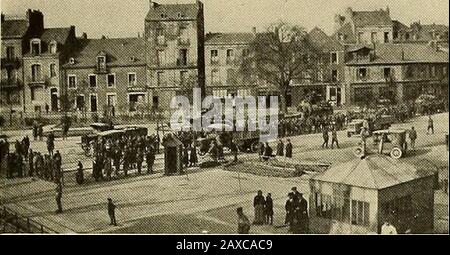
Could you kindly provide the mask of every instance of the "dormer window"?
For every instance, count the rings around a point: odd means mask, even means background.
[[[55,54],[57,51],[57,43],[54,41],[52,41],[49,46],[49,51],[51,54]]]
[[[75,65],[75,60],[72,56],[69,60],[69,64],[73,65],[74,63]]]
[[[41,51],[41,43],[40,39],[36,38],[37,39],[32,39],[30,43],[31,54],[34,56],[40,55]]]
[[[177,17],[180,18],[184,18],[185,16],[185,15],[179,12],[178,14],[177,12]]]
[[[98,72],[106,72],[106,55],[103,53],[101,53],[101,54],[97,56],[96,61],[96,67]]]
[[[164,13],[162,13],[160,14],[161,18],[167,18],[167,15]]]

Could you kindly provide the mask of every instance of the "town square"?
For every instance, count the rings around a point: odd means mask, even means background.
[[[246,32],[232,27],[220,32],[211,14],[219,4],[212,0],[140,1],[145,10],[134,36],[116,36],[107,24],[102,25],[103,34],[85,32],[83,25],[57,27],[58,16],[47,14],[45,4],[40,2],[30,6],[5,0],[2,3],[0,153],[0,233],[103,234],[448,234],[448,24],[437,17],[429,17],[426,21],[404,15],[398,4],[371,6],[352,6],[342,3],[327,20],[329,28],[323,29],[317,24],[305,26],[298,21],[279,17],[267,19],[267,24],[250,26]],[[298,4],[287,0],[284,9]],[[208,104],[206,97],[217,103]]]

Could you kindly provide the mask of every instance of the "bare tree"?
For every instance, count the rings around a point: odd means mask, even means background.
[[[265,32],[257,34],[250,46],[250,53],[243,61],[241,67],[241,71],[245,77],[259,81],[263,81],[270,85],[276,86],[280,93],[281,107],[282,112],[286,112],[286,94],[293,79],[300,79],[305,76],[305,73],[313,73],[315,53],[307,38],[307,34],[303,28],[280,21],[269,26]]]

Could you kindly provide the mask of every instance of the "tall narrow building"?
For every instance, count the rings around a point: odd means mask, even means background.
[[[192,88],[197,87],[201,88],[204,96],[205,92],[204,33],[204,22],[203,5],[199,0],[194,3],[184,4],[159,4],[154,2],[150,2],[150,8],[145,20],[145,29],[147,73],[150,101],[153,109],[166,110],[170,108],[170,102],[173,97],[177,95],[184,95],[192,98]]]

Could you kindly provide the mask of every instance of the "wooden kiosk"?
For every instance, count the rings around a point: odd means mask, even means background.
[[[162,144],[164,147],[164,160],[165,164],[164,167],[165,171],[165,175],[169,175],[182,174],[183,172],[182,154],[183,152],[183,143],[176,137],[172,134],[167,134]]]
[[[396,227],[398,233],[409,231],[413,233],[428,233],[433,230],[434,216],[434,190],[436,179],[436,173],[429,168],[419,169],[411,165],[383,155],[374,154],[361,159],[356,159],[346,163],[336,165],[324,172],[312,177],[310,181],[310,201],[309,208],[311,232],[316,233],[349,234],[359,234],[380,233],[381,227],[386,220]]]

